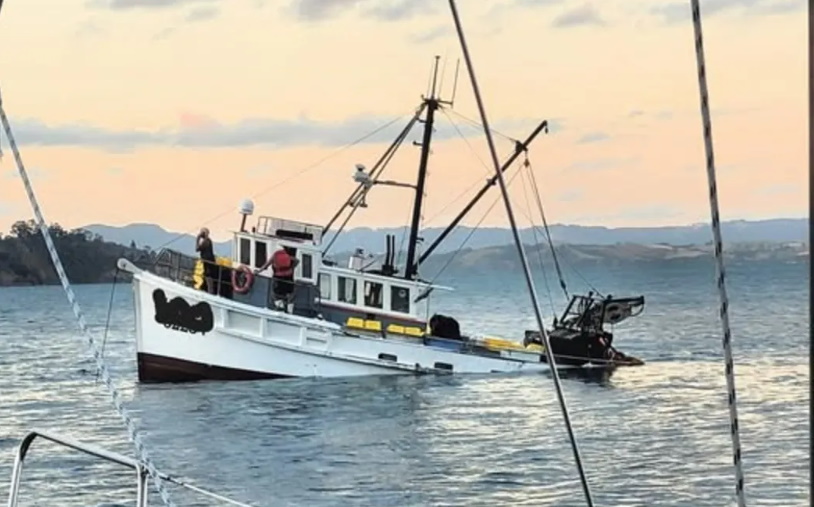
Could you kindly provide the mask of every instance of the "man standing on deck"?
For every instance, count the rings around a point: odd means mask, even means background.
[[[256,274],[267,269],[270,263],[273,271],[272,279],[274,296],[276,300],[281,300],[287,312],[291,314],[295,286],[294,277],[294,270],[298,263],[298,261],[289,247],[280,247],[264,265],[255,271]]]
[[[205,283],[209,294],[218,294],[215,283],[215,278],[217,269],[213,247],[208,228],[204,227],[200,231],[196,239],[196,249],[200,254],[200,258],[203,263]]]

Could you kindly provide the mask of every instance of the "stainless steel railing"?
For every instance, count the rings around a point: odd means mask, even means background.
[[[83,443],[70,438],[43,431],[34,430],[28,433],[21,441],[16,452],[9,493],[8,507],[17,507],[24,462],[33,442],[37,439],[43,439],[64,447],[120,465],[135,471],[137,480],[136,495],[136,507],[147,507],[147,472],[143,465],[134,459],[93,445]]]

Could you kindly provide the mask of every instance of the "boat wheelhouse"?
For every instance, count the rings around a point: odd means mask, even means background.
[[[387,250],[384,261],[379,263],[359,249],[350,256],[346,265],[342,266],[323,256],[322,226],[281,218],[265,216],[258,217],[256,225],[249,230],[245,228],[246,218],[253,213],[253,204],[248,200],[241,203],[240,211],[244,218],[240,230],[233,232],[232,255],[228,261],[220,260],[219,266],[225,273],[229,267],[229,276],[219,276],[215,282],[218,286],[217,293],[235,300],[260,307],[281,309],[300,316],[353,325],[364,320],[368,329],[419,336],[426,331],[432,291],[453,289],[418,280],[409,280],[396,276],[392,236],[387,237]],[[291,301],[275,298],[273,272],[268,262],[274,252],[284,248],[296,261],[293,275],[295,288]],[[233,282],[243,288],[246,292],[235,293]],[[242,273],[233,269],[238,266],[247,267]],[[199,275],[197,287],[203,288],[203,280]],[[202,272],[202,261],[198,260],[197,272]],[[237,280],[244,276],[242,283]]]

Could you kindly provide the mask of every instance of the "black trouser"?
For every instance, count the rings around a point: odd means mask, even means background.
[[[274,290],[274,294],[276,298],[289,300],[292,298],[295,286],[293,276],[273,276]]]

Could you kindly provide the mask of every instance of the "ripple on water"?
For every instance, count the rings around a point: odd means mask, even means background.
[[[106,356],[127,402],[145,430],[145,439],[159,468],[254,505],[363,506],[498,506],[585,505],[550,375],[382,378],[144,386],[134,385],[132,300],[125,287],[116,294],[113,325],[106,344]],[[713,271],[650,267],[634,271],[617,269],[585,274],[601,287],[647,295],[646,312],[617,331],[617,346],[649,360],[647,365],[604,374],[568,373],[562,381],[596,505],[717,507],[731,503],[733,488],[728,419]],[[730,269],[733,332],[744,461],[750,505],[808,505],[808,438],[807,305],[806,267],[784,265]],[[38,427],[66,432],[77,438],[130,455],[130,446],[101,384],[95,382],[92,364],[59,288],[0,289],[0,407],[0,446],[0,477],[10,477],[11,452],[27,428]],[[133,491],[132,474],[38,442],[26,466],[25,505],[128,505]],[[443,295],[435,305],[443,313],[463,316],[462,325],[475,331],[515,336],[533,324],[521,279],[491,280],[472,277],[458,282],[459,292]],[[107,285],[76,288],[92,328],[101,335],[109,294]],[[210,505],[199,497],[174,488],[178,505]],[[2,481],[0,496],[8,494]]]

